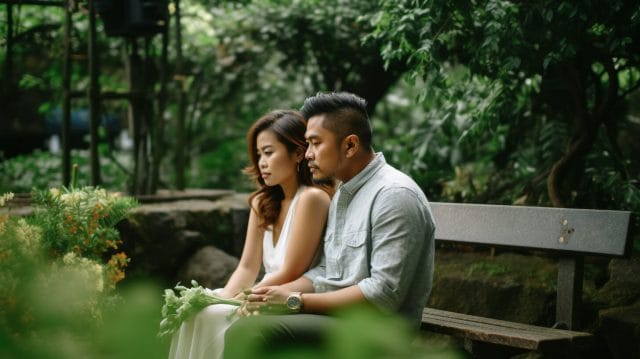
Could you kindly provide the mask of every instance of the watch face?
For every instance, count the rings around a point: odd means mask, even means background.
[[[301,298],[298,296],[289,296],[287,299],[287,306],[289,309],[296,310],[300,309],[301,303]]]

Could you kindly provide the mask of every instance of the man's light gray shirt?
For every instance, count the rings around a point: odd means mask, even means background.
[[[334,291],[357,284],[367,300],[383,310],[398,312],[407,318],[417,328],[420,324],[422,311],[427,301],[432,286],[435,226],[428,201],[422,191],[410,177],[387,164],[383,155],[379,152],[373,161],[349,181],[340,184],[331,202],[324,240],[324,251],[320,263],[305,274],[313,283],[316,292]]]

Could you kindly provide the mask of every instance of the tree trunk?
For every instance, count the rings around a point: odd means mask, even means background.
[[[567,176],[568,170],[572,168],[576,161],[583,157],[593,145],[597,131],[597,127],[589,131],[585,126],[585,131],[575,138],[571,140],[563,156],[552,165],[547,181],[547,188],[549,197],[551,202],[554,207],[565,207],[566,203],[562,191],[562,185]]]
[[[551,167],[547,181],[547,189],[550,201],[554,207],[566,207],[566,199],[563,190],[563,184],[567,178],[567,174],[577,160],[583,156],[591,147],[598,127],[591,120],[587,103],[585,77],[580,70],[580,64],[579,63],[567,63],[556,66],[555,71],[551,72],[551,76],[557,76],[557,80],[564,84],[564,90],[568,93],[568,98],[572,101],[573,109],[575,131],[564,153]]]
[[[592,73],[591,64],[581,67],[579,63],[574,66],[570,65],[561,67],[560,77],[565,79],[570,96],[573,101],[576,121],[576,132],[570,141],[562,157],[555,162],[551,168],[547,181],[547,188],[550,201],[554,207],[566,207],[566,199],[561,191],[570,169],[574,168],[575,164],[591,149],[596,139],[598,131],[601,125],[606,124],[609,128],[614,128],[616,119],[612,112],[617,99],[617,93],[619,85],[617,78],[617,73],[614,68],[611,59],[604,57],[603,62],[610,79],[607,83],[601,84],[599,75]],[[590,111],[587,98],[587,88],[595,89],[594,94],[591,100],[593,104]],[[588,86],[589,78],[593,79],[592,86]],[[602,90],[606,86],[606,91]]]

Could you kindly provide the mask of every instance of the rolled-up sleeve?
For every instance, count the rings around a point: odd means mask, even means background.
[[[317,279],[318,277],[322,277],[325,275],[326,271],[326,266],[325,264],[326,262],[324,253],[323,252],[318,263],[318,264],[303,274],[303,276],[310,280],[313,284],[316,289],[317,287]],[[317,288],[315,292],[318,292]]]
[[[381,190],[377,195],[371,212],[372,227],[370,269],[370,276],[360,281],[358,286],[368,301],[384,310],[395,311],[403,304],[406,299],[407,293],[417,270],[422,270],[421,265],[424,260],[424,251],[426,244],[426,231],[433,231],[433,223],[430,216],[425,210],[417,195],[410,189],[402,187],[395,187]]]

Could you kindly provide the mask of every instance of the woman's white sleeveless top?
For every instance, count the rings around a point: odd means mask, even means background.
[[[295,211],[297,203],[304,186],[300,186],[290,204],[277,242],[275,246],[273,240],[273,232],[271,227],[264,232],[263,241],[263,263],[266,276],[281,269],[283,265],[288,245],[292,225],[295,215]]]

